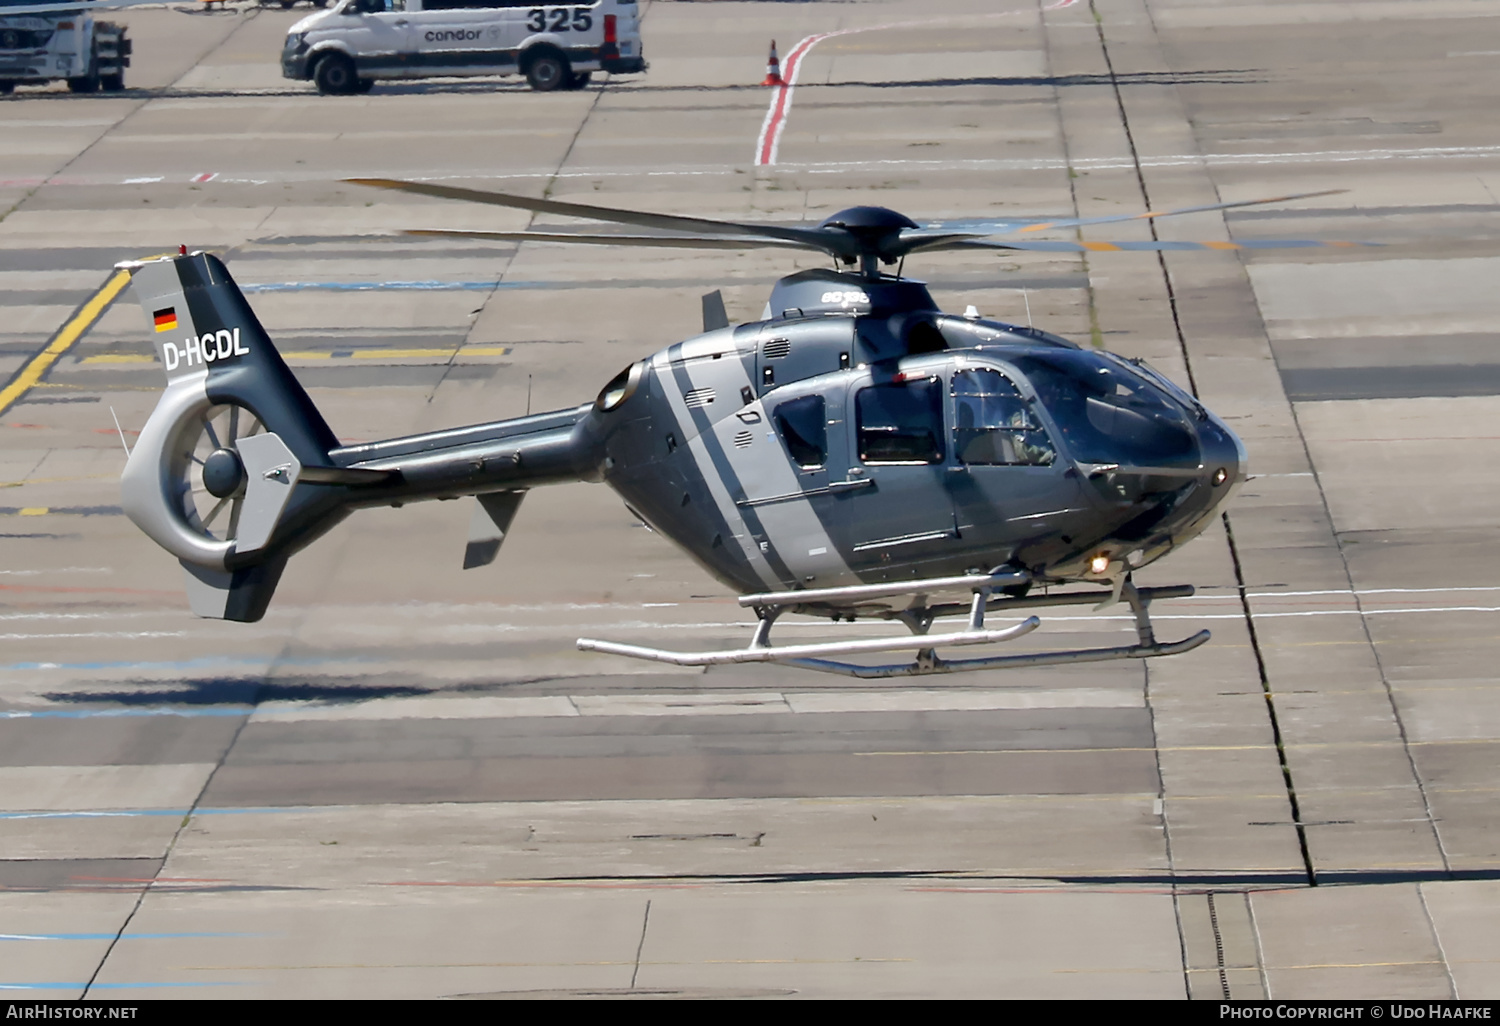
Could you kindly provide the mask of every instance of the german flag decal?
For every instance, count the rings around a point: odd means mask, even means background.
[[[153,312],[153,316],[156,333],[173,331],[178,328],[178,321],[174,306]]]

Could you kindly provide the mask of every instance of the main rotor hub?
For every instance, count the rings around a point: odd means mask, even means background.
[[[846,251],[837,254],[845,264],[859,263],[861,276],[870,282],[880,279],[880,263],[893,263],[898,254],[891,252],[890,243],[898,239],[902,230],[919,226],[903,215],[885,207],[859,206],[839,211],[822,222],[820,227],[825,230],[842,231],[852,238],[857,248],[857,254]]]
[[[904,215],[884,207],[872,206],[856,206],[835,213],[821,223],[820,228],[842,228],[858,235],[890,233],[919,226]]]

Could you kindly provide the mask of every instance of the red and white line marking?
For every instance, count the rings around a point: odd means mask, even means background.
[[[791,108],[793,93],[803,57],[812,47],[826,38],[866,30],[852,29],[812,35],[801,40],[788,55],[784,67],[784,85],[776,87],[757,141],[755,161],[755,166],[767,166],[775,164],[785,120]]]
[[[832,31],[805,37],[795,46],[786,59],[783,72],[784,85],[776,87],[760,131],[755,150],[754,166],[770,166],[776,164],[782,132],[791,109],[793,96],[802,60],[812,48],[825,39],[850,34],[901,28],[928,26],[950,22],[953,18],[941,18],[890,23]],[[1054,10],[1072,6],[1082,0],[1054,0],[1043,9]],[[995,12],[981,17],[1008,17],[1024,14],[1022,10]]]
[[[201,184],[209,182],[218,177],[218,172],[204,172],[193,177],[191,181],[196,184]]]

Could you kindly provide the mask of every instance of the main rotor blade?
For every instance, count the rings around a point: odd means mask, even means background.
[[[679,232],[712,235],[750,235],[785,240],[827,251],[845,248],[841,234],[825,231],[820,228],[798,228],[740,223],[601,207],[448,186],[383,179],[346,179],[349,183],[437,197],[488,204],[572,217],[612,222]]]
[[[914,247],[913,251],[927,252],[964,249],[1015,250],[1054,252],[1243,250],[1298,248],[1343,248],[1385,245],[1377,242],[1316,240],[1247,240],[1239,242],[1208,241],[1144,240],[1112,242],[1103,241],[1033,240],[955,239],[950,238],[930,245]]]
[[[491,231],[435,229],[413,229],[402,232],[407,235],[461,237],[523,242],[527,241],[676,248],[748,249],[754,248],[823,249],[803,243],[763,237],[738,238],[730,236],[652,236],[521,231]]]
[[[1293,194],[1277,197],[1212,204],[1164,211],[1149,211],[1144,213],[1086,218],[1066,219],[1029,225],[1016,231],[1020,233],[1036,232],[1050,229],[1165,217],[1275,203],[1339,194],[1349,190],[1335,189],[1301,194]]]
[[[1023,234],[1051,229],[1164,217],[1185,214],[1289,201],[1341,193],[1348,190],[1338,189],[1310,193],[1216,204],[1136,214],[1113,215],[1094,218],[1078,218],[1041,221],[1014,218],[996,219],[974,218],[926,221],[921,229],[906,229],[902,234],[903,239],[942,235],[985,237],[996,235]]]

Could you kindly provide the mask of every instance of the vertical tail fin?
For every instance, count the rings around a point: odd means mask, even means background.
[[[222,262],[210,253],[196,253],[126,266],[132,271],[132,284],[152,326],[157,353],[170,384],[194,376],[205,376],[205,393],[216,402],[234,402],[254,410],[268,429],[277,433],[305,465],[323,464],[338,441],[282,358]]]
[[[278,352],[221,261],[210,254],[196,253],[126,265],[147,318],[167,380],[166,390],[144,428],[122,476],[122,505],[133,522],[183,563],[194,613],[205,616],[253,622],[263,616],[288,555],[342,519],[343,489],[299,484],[303,467],[325,467],[338,441]]]

